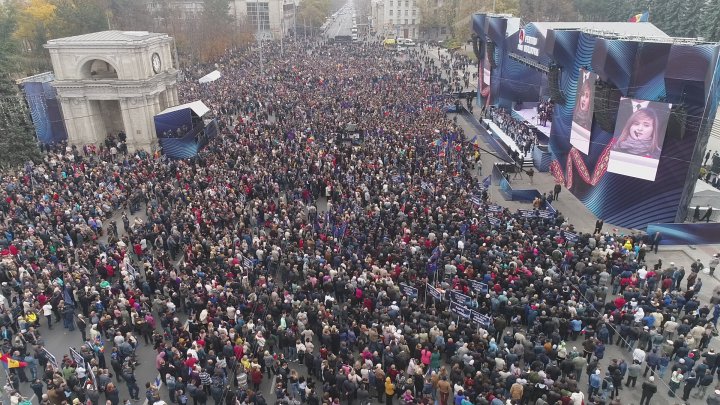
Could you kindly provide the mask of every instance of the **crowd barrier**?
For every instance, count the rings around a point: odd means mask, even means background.
[[[506,200],[513,201],[533,201],[536,197],[540,197],[541,193],[536,189],[514,189],[511,185],[510,181],[506,178],[501,169],[502,164],[494,164],[492,171],[492,178],[493,184],[497,185],[501,194]]]

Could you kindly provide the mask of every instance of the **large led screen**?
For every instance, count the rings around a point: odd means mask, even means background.
[[[595,83],[598,77],[595,73],[588,71],[584,69],[580,69],[578,81],[575,106],[573,116],[570,138],[570,144],[586,155],[589,153],[594,106],[595,88]]]
[[[627,98],[621,98],[608,165],[608,172],[619,174],[646,180],[654,181],[656,176],[672,104]]]
[[[491,102],[491,63],[488,57],[488,46],[484,46],[485,52],[485,58],[479,64],[479,69],[481,89],[480,93],[487,107]]]

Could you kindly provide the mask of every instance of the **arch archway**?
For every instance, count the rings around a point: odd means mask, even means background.
[[[83,63],[80,68],[80,76],[84,79],[118,79],[119,75],[117,70],[114,65],[100,58],[91,58]]]

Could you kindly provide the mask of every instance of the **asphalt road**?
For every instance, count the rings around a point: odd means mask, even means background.
[[[324,34],[328,38],[334,38],[337,36],[351,36],[352,34],[351,30],[353,25],[352,21],[354,9],[351,2],[348,2],[335,13],[330,18],[326,24]]]

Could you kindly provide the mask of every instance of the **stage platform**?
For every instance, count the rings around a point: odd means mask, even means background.
[[[554,208],[562,213],[574,226],[577,231],[592,233],[597,217],[585,207],[583,203],[563,187],[558,200],[552,203]],[[483,119],[479,108],[475,108],[472,115],[464,114],[458,122],[465,130],[466,134],[480,134],[477,139],[478,146],[491,151],[496,149],[490,142],[500,143],[500,138],[486,129],[479,121]],[[513,189],[537,189],[539,193],[551,193],[555,185],[555,178],[549,173],[536,172],[531,180],[525,173],[515,179],[511,175],[510,184]],[[532,205],[528,202],[506,200],[495,183],[489,190],[491,200],[512,210],[523,209],[531,209]],[[490,174],[494,164],[502,161],[487,153],[482,153],[483,171],[477,175],[484,177]],[[606,222],[602,230],[622,234],[628,234],[639,232],[629,229],[615,226]]]
[[[518,119],[525,121],[529,123],[536,129],[548,138],[550,137],[551,123],[552,122],[548,121],[546,126],[541,126],[538,120],[539,115],[535,107],[518,110],[513,110],[513,116]],[[540,139],[539,139],[540,143],[545,143]]]
[[[532,151],[528,152],[527,154],[523,154],[519,147],[512,138],[508,135],[495,123],[489,119],[483,119],[483,122],[490,128],[490,132],[507,148],[508,147],[514,151],[517,151],[520,155],[524,157],[524,161],[523,168],[529,168],[533,167]]]

